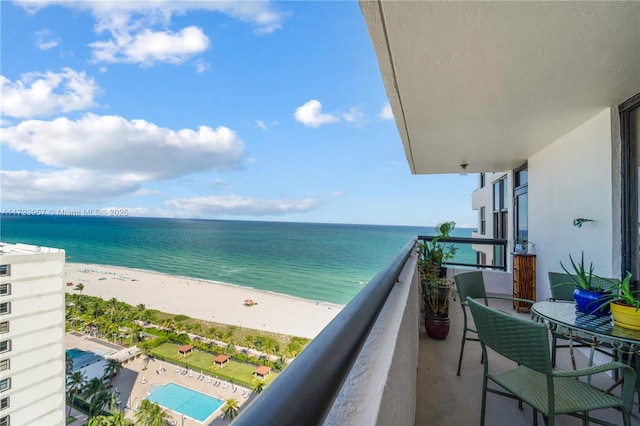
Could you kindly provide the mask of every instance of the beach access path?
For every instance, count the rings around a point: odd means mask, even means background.
[[[341,311],[342,306],[325,302],[321,302],[213,281],[175,276],[153,272],[106,265],[67,263],[65,269],[66,292],[76,292],[75,285],[82,283],[84,287],[81,294],[99,297],[106,300],[113,298],[134,306],[144,304],[147,309],[155,309],[166,313],[186,315],[193,318],[258,330],[267,331],[294,336],[313,338]],[[252,306],[244,306],[247,299],[257,302]]]

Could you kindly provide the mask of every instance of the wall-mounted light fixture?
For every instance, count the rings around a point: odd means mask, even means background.
[[[462,163],[464,164],[460,164],[461,172],[460,170],[460,175],[467,175],[467,168],[468,164],[466,163]]]

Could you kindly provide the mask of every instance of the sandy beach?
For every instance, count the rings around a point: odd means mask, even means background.
[[[243,327],[303,337],[314,338],[340,311],[343,306],[322,302],[312,301],[295,297],[221,283],[112,266],[89,264],[67,263],[65,270],[65,282],[74,284],[66,287],[66,292],[74,292],[75,285],[82,283],[84,287],[82,294],[100,297],[107,300],[113,298],[132,305],[144,304],[147,309],[155,309],[169,313],[186,315],[190,317]],[[251,306],[245,306],[245,299],[251,299],[258,304]]]

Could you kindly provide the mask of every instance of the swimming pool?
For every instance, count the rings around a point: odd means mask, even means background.
[[[146,399],[178,413],[183,414],[200,422],[204,422],[209,417],[219,408],[225,403],[221,400],[171,382],[164,385],[158,385],[153,387],[149,390],[150,394]]]
[[[66,352],[69,357],[73,363],[73,370],[75,371],[83,367],[85,367],[98,361],[102,357],[92,352],[83,351],[75,348],[71,349],[67,349]]]

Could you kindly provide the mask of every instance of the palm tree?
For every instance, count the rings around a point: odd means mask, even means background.
[[[83,390],[83,394],[85,398],[89,403],[89,414],[91,415],[95,412],[97,408],[101,408],[108,402],[110,395],[107,391],[101,379],[96,377],[88,381],[85,386]]]
[[[111,400],[110,409],[111,415],[104,415],[94,416],[89,419],[87,426],[132,426],[134,425],[132,421],[125,418],[125,414],[124,411],[117,408],[115,400],[115,395],[112,395]]]
[[[134,423],[130,420],[125,418],[125,413],[123,410],[115,409],[111,409],[112,413],[110,426],[133,426]]]
[[[65,366],[66,376],[68,377],[73,371],[73,360],[69,355],[68,353],[65,353]]]
[[[226,399],[225,404],[222,408],[223,416],[224,420],[228,418],[230,422],[237,416],[239,405],[238,401],[236,399],[230,398],[232,399]]]
[[[130,328],[131,328],[131,336],[132,344],[136,344],[141,341],[143,340],[142,329],[142,327],[137,323],[133,323]]]
[[[84,285],[82,283],[78,283],[74,288],[74,290],[79,292],[79,294],[82,294],[83,288],[84,290]]]
[[[118,360],[114,358],[107,358],[106,363],[104,369],[104,377],[109,377],[109,383],[111,386],[112,379],[119,374],[122,369],[122,363]]]
[[[165,426],[170,417],[167,411],[160,406],[146,399],[144,399],[139,406],[135,416],[136,424],[139,424],[147,426]]]
[[[164,322],[163,320],[162,326],[170,333],[174,331],[176,326],[175,323],[175,321],[171,318],[167,318]]]
[[[150,361],[154,360],[154,357],[150,349],[148,348],[143,348],[143,352],[142,350],[144,356],[143,363],[143,370],[146,370]]]
[[[265,381],[260,379],[255,379],[252,384],[252,391],[258,394],[262,392],[264,389],[266,385]]]
[[[67,375],[66,387],[68,393],[69,401],[69,412],[68,416],[72,415],[71,414],[71,409],[74,400],[78,393],[85,387],[86,383],[86,378],[81,371],[77,371]]]
[[[141,322],[144,315],[146,308],[144,304],[138,304],[136,307],[136,311],[138,315],[138,318]]]

